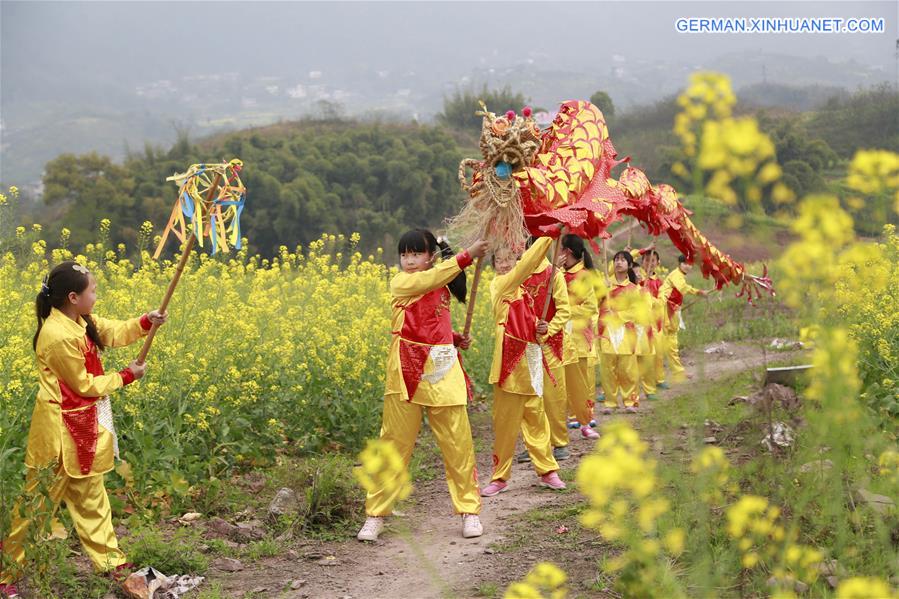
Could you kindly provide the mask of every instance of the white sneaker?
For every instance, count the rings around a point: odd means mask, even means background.
[[[363,526],[357,534],[357,539],[361,541],[376,541],[383,529],[384,525],[384,517],[367,517]]]
[[[465,538],[469,538],[480,537],[483,533],[483,527],[477,514],[462,514],[463,526],[462,536]]]

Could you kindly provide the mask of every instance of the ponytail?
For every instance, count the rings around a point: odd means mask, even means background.
[[[562,246],[570,251],[575,259],[579,261],[583,260],[585,268],[589,269],[593,269],[594,265],[592,257],[585,245],[583,239],[573,234],[566,234],[562,240]]]
[[[37,342],[45,320],[49,317],[52,308],[62,309],[68,299],[69,292],[80,293],[84,291],[90,282],[89,271],[83,266],[73,261],[65,261],[58,265],[44,278],[40,291],[35,300],[35,308],[37,323],[37,327],[33,340],[33,348],[36,352]],[[86,334],[96,346],[99,351],[105,349],[93,319],[88,315],[82,316],[86,323]]]
[[[453,296],[461,303],[466,303],[467,287],[467,279],[464,271],[458,274],[447,286]],[[453,259],[455,254],[447,242],[442,238],[436,242],[440,250],[442,259]]]
[[[50,302],[50,295],[47,286],[47,277],[45,277],[41,290],[36,297],[35,303],[35,307],[37,323],[37,328],[33,338],[33,350],[36,350],[36,346],[38,338],[44,322],[50,314],[52,306]]]

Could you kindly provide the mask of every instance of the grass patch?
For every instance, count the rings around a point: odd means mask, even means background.
[[[209,559],[200,551],[199,546],[207,543],[201,538],[199,530],[191,528],[180,528],[168,537],[153,529],[143,529],[126,538],[125,551],[131,561],[139,566],[151,566],[168,575],[177,574],[204,574],[209,566]]]
[[[767,582],[776,563],[746,571],[740,566],[740,551],[727,533],[726,509],[741,495],[760,495],[781,510],[781,520],[788,535],[793,535],[797,543],[819,548],[827,559],[836,559],[849,575],[874,575],[886,579],[895,574],[895,540],[899,527],[897,516],[883,516],[870,509],[852,504],[854,489],[864,484],[872,492],[895,496],[895,487],[875,476],[858,476],[858,462],[867,459],[860,455],[851,455],[831,441],[826,448],[803,422],[814,405],[788,411],[778,404],[772,408],[771,419],[788,423],[794,429],[795,441],[791,448],[772,454],[759,443],[767,431],[768,413],[760,406],[729,402],[734,395],[749,395],[759,387],[759,379],[754,373],[744,372],[715,382],[695,385],[689,393],[654,403],[654,409],[636,423],[657,454],[660,495],[669,500],[670,510],[663,518],[666,527],[677,526],[686,531],[685,551],[676,564],[691,595],[740,596],[766,596],[772,592]],[[700,485],[690,469],[691,460],[705,448],[705,438],[713,436],[732,464],[733,493],[711,509],[699,500]],[[830,596],[831,591],[822,578],[812,585],[809,596]],[[821,459],[833,460],[833,467],[808,469],[807,465]]]
[[[595,535],[584,529],[578,524],[578,516],[587,507],[582,501],[563,506],[551,506],[534,508],[517,517],[512,525],[512,529],[503,541],[490,545],[497,553],[508,553],[537,546],[547,551],[566,549],[572,550],[583,546],[586,541],[596,541]],[[567,531],[559,532],[563,525]]]

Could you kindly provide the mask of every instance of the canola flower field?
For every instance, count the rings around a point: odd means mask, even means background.
[[[763,135],[752,122],[730,117],[729,83],[707,74],[691,80],[676,127],[685,147],[684,176],[744,210],[767,199],[782,208],[796,238],[775,264],[779,295],[811,349],[812,372],[801,387],[801,428],[790,454],[739,461],[721,447],[696,445],[684,464],[665,464],[629,422],[608,421],[593,453],[579,464],[575,482],[585,501],[580,523],[616,548],[599,566],[614,580],[614,591],[625,597],[758,596],[897,597],[899,519],[894,506],[876,510],[862,504],[860,490],[899,497],[899,236],[890,224],[876,240],[855,237],[851,207],[872,198],[888,199],[899,213],[899,155],[878,151],[859,152],[849,166],[849,198],[824,195],[795,199],[777,183],[778,168]],[[178,289],[169,321],[152,349],[148,377],[116,396],[115,405],[126,465],[119,468],[116,482],[164,513],[171,502],[189,502],[192,489],[241,468],[265,468],[277,449],[303,454],[359,451],[377,432],[389,325],[388,283],[393,256],[358,254],[358,237],[326,235],[306,248],[282,249],[269,260],[241,251],[226,257],[195,256]],[[96,244],[69,250],[65,233],[51,251],[39,227],[15,229],[0,258],[0,364],[0,483],[5,491],[21,485],[21,454],[36,386],[30,343],[34,325],[33,300],[41,279],[52,264],[71,257],[87,265],[99,280],[98,314],[116,318],[132,317],[156,306],[174,270],[173,261],[152,262],[146,249],[153,231],[148,223],[136,253],[106,243],[109,221],[103,221]],[[569,592],[566,572],[549,558],[504,591],[506,597],[565,597]],[[493,329],[487,301],[476,304],[473,347],[463,357],[479,392],[485,392]],[[360,481],[383,480],[409,486],[390,447],[374,442],[361,454]],[[134,356],[118,349],[103,357],[107,369],[121,368]],[[462,322],[463,306],[455,305],[454,323]],[[17,194],[0,195],[0,210]]]
[[[150,355],[148,377],[116,396],[116,420],[126,461],[140,490],[180,489],[229,472],[237,466],[266,465],[279,447],[301,453],[357,450],[378,431],[390,326],[388,281],[393,272],[378,255],[363,256],[354,249],[359,237],[326,235],[306,248],[287,250],[269,260],[239,252],[223,260],[199,253],[181,280],[171,308],[171,320],[160,333]],[[0,312],[5,316],[0,327],[0,360],[5,366],[0,377],[0,449],[8,451],[3,484],[13,484],[17,477],[33,399],[37,391],[31,342],[34,326],[34,291],[52,263],[72,258],[86,265],[98,279],[97,314],[127,319],[157,306],[176,267],[172,261],[152,262],[144,249],[140,266],[125,257],[125,248],[107,248],[102,240],[77,253],[62,248],[47,252],[38,227],[29,232],[19,227],[13,249],[0,257],[0,276],[8,290],[0,300]],[[477,303],[475,329],[478,341],[465,355],[467,369],[485,385],[492,338],[488,302]],[[103,358],[108,370],[125,367],[137,349],[109,350]],[[457,304],[456,322],[462,322],[464,306]]]

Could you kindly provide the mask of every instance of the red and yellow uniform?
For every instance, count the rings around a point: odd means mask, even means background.
[[[651,297],[652,315],[651,323],[652,333],[651,342],[653,351],[649,354],[638,356],[638,365],[642,390],[647,396],[656,393],[658,383],[664,382],[664,373],[663,362],[665,350],[665,336],[664,332],[665,312],[665,302],[660,299],[660,289],[663,282],[655,273],[645,273],[639,284],[649,292]]]
[[[552,242],[551,238],[540,238],[525,252],[517,263],[508,273],[494,277],[490,290],[494,318],[496,325],[494,351],[489,381],[494,387],[493,408],[494,444],[492,480],[509,481],[516,438],[520,429],[525,429],[524,440],[537,474],[542,475],[558,470],[558,465],[552,454],[549,426],[542,399],[544,384],[545,359],[536,335],[537,316],[532,297],[524,291],[522,285],[534,272],[543,260]]]
[[[611,287],[600,309],[600,323],[601,381],[605,395],[604,406],[609,408],[617,407],[617,396],[620,391],[625,407],[639,406],[637,390],[638,372],[638,356],[649,356],[653,353],[651,318],[651,295],[647,290],[626,278],[622,281],[612,278]]]
[[[456,513],[478,514],[481,506],[474,450],[466,407],[468,399],[468,385],[455,348],[450,312],[450,293],[446,286],[473,261],[466,251],[425,271],[412,273],[399,272],[391,281],[392,309],[392,340],[388,355],[381,439],[391,441],[408,466],[422,420],[423,411],[427,410],[429,424],[443,456],[448,487]],[[366,512],[368,516],[380,517],[390,515],[399,487],[393,494],[381,489],[369,493],[366,500]]]
[[[576,361],[576,356],[570,335],[566,331],[571,316],[566,283],[562,273],[553,269],[549,261],[544,259],[536,272],[527,279],[523,285],[525,291],[532,299],[535,310],[540,314],[549,296],[549,304],[546,317],[548,325],[547,334],[539,340],[543,351],[545,363],[543,404],[549,422],[551,446],[556,447],[565,447],[569,443],[567,424],[567,394],[565,380],[565,363]],[[522,431],[527,440],[528,428],[523,426]]]
[[[52,505],[48,511],[52,514],[61,502],[65,502],[85,551],[97,571],[109,571],[128,561],[118,546],[111,518],[111,510],[104,484],[104,474],[113,469],[117,448],[108,395],[134,381],[134,374],[128,369],[105,375],[96,346],[86,333],[86,322],[80,316],[76,322],[54,307],[41,328],[36,347],[39,384],[28,437],[25,460],[27,468],[25,496],[37,492],[39,469],[55,467],[55,474],[48,495]],[[151,326],[149,318],[145,316],[123,321],[92,317],[102,342],[109,347],[125,346],[144,336]],[[19,565],[24,563],[24,541],[31,518],[15,516],[9,537],[3,542],[3,551]],[[10,583],[14,577],[13,573],[2,573],[0,583]]]
[[[683,380],[685,371],[679,357],[678,338],[678,330],[683,327],[683,321],[681,315],[681,309],[684,298],[688,295],[698,295],[702,292],[688,284],[685,275],[681,269],[677,268],[666,277],[660,288],[659,296],[665,305],[665,355],[668,360],[669,369],[674,380]]]
[[[593,418],[594,397],[596,384],[595,377],[595,364],[598,357],[596,350],[597,314],[597,296],[582,260],[565,271],[564,277],[566,282],[571,310],[571,336],[575,359],[568,361],[565,366],[568,409],[577,419],[581,425],[588,425]]]

